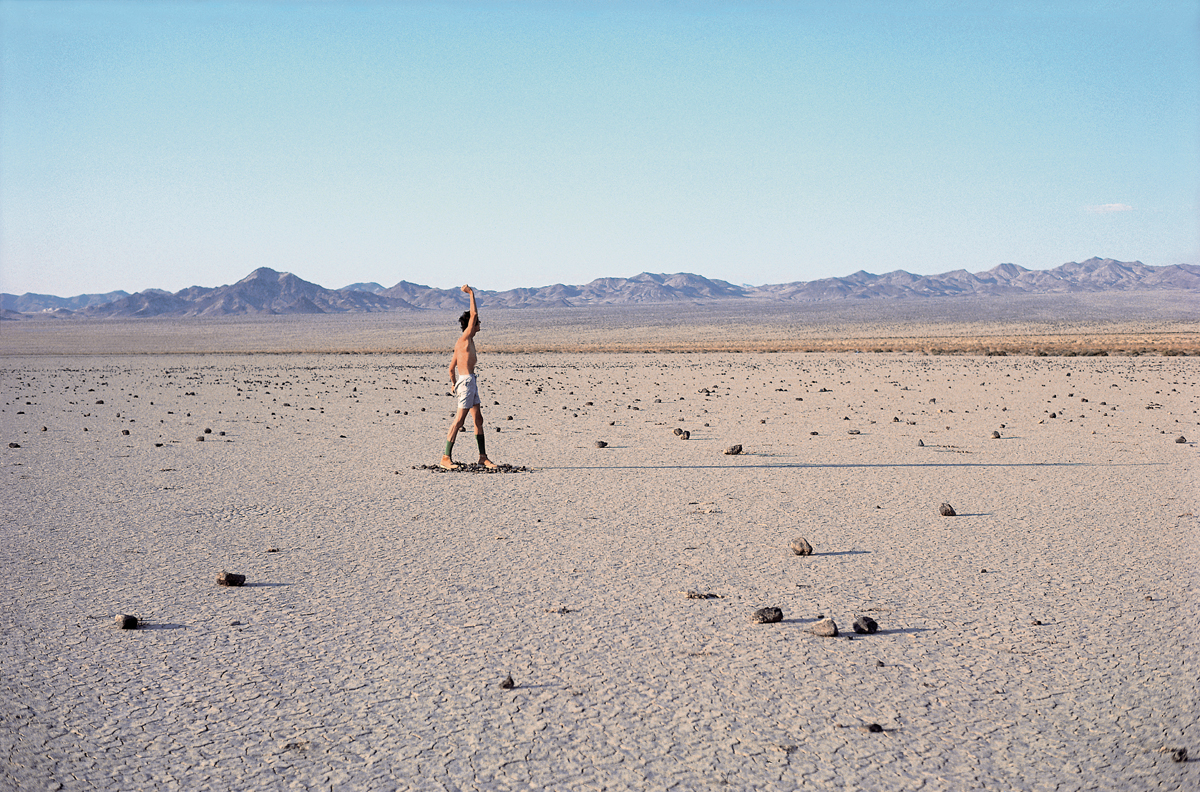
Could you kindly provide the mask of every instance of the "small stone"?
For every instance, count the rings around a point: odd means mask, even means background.
[[[1041,626],[1044,624],[1039,619],[1035,619],[1031,621],[1032,626]]]
[[[727,455],[740,455],[743,449],[742,445],[737,444],[725,449],[724,454]]]
[[[124,630],[137,629],[139,625],[139,620],[136,616],[124,614],[120,614],[115,617],[115,623],[118,628]]]
[[[212,429],[210,428],[205,428],[204,430],[204,434],[210,434],[212,433]]]
[[[608,446],[607,441],[599,440],[595,442],[595,448],[604,448]]]
[[[510,673],[499,684],[499,688],[506,690],[510,690],[515,687],[515,683]]]
[[[1186,748],[1178,748],[1171,752],[1173,762],[1184,762],[1188,761],[1188,752]]]
[[[279,552],[279,548],[274,546],[268,546],[265,551],[265,552],[270,553],[277,553]]]
[[[939,508],[939,512],[941,516],[956,516],[956,512],[950,504],[943,502]]]
[[[853,435],[859,435],[861,430],[853,429],[852,430],[848,430],[848,434]]]
[[[924,447],[924,444],[922,439],[918,439],[917,445],[919,446],[917,447]]]
[[[244,585],[246,579],[244,575],[222,571],[217,577],[217,583],[222,586],[239,587]]]
[[[875,665],[877,667],[885,667],[885,666],[884,662],[880,660],[876,660]]]
[[[1174,441],[1178,444],[1184,444],[1188,442],[1186,438],[1186,437],[1181,435]]]
[[[992,439],[1000,439],[1001,435],[999,431],[993,431],[991,435]]]
[[[679,427],[675,427],[673,431],[673,433],[677,436],[681,435],[683,431],[683,429]]]
[[[777,623],[782,621],[783,615],[781,609],[774,607],[767,607],[756,610],[751,614],[750,619],[753,623],[758,623],[762,624],[771,623]]]
[[[879,733],[883,732],[883,728],[880,724],[876,723],[866,724],[866,731],[870,733]]]
[[[872,634],[876,633],[878,629],[878,625],[876,621],[870,617],[861,615],[856,617],[853,623],[853,629],[855,633],[862,634]]]
[[[813,549],[810,543],[804,537],[797,537],[790,542],[790,548],[795,555],[802,556],[808,556],[813,554]]]
[[[838,634],[838,630],[834,621],[829,618],[824,618],[812,626],[812,634],[822,637],[836,637]]]
[[[811,431],[810,434],[812,436],[817,436],[819,432],[815,431]]]
[[[690,439],[690,431],[684,429],[678,437],[682,440],[686,440]]]
[[[198,436],[197,435],[196,441],[199,442],[204,442],[206,438],[202,435]]]
[[[12,449],[16,449],[21,448],[20,444],[15,442],[9,442],[8,447]]]

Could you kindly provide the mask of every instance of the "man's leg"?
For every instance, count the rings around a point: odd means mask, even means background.
[[[453,469],[458,466],[452,461],[452,450],[457,434],[464,424],[468,410],[460,407],[457,413],[448,433],[443,456],[439,464],[442,468]]]
[[[471,409],[474,421],[475,433],[475,437],[479,452],[479,463],[489,468],[493,468],[497,467],[487,456],[485,448],[485,437],[481,407],[477,405]]]

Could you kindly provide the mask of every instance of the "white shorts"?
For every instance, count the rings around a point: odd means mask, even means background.
[[[481,405],[478,390],[477,377],[473,374],[459,375],[456,382],[454,392],[457,397],[459,409],[469,409],[472,407]]]

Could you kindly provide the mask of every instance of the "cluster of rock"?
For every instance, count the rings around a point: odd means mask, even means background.
[[[425,470],[440,473],[486,473],[490,474],[503,473],[533,472],[530,468],[523,466],[516,466],[508,464],[498,464],[493,469],[479,463],[458,463],[454,469],[448,469],[435,464],[412,465],[413,470]]]

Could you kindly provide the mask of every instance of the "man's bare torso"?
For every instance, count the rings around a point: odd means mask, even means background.
[[[474,374],[477,360],[477,353],[473,338],[461,338],[455,343],[454,357],[457,374],[461,376],[468,374]]]

